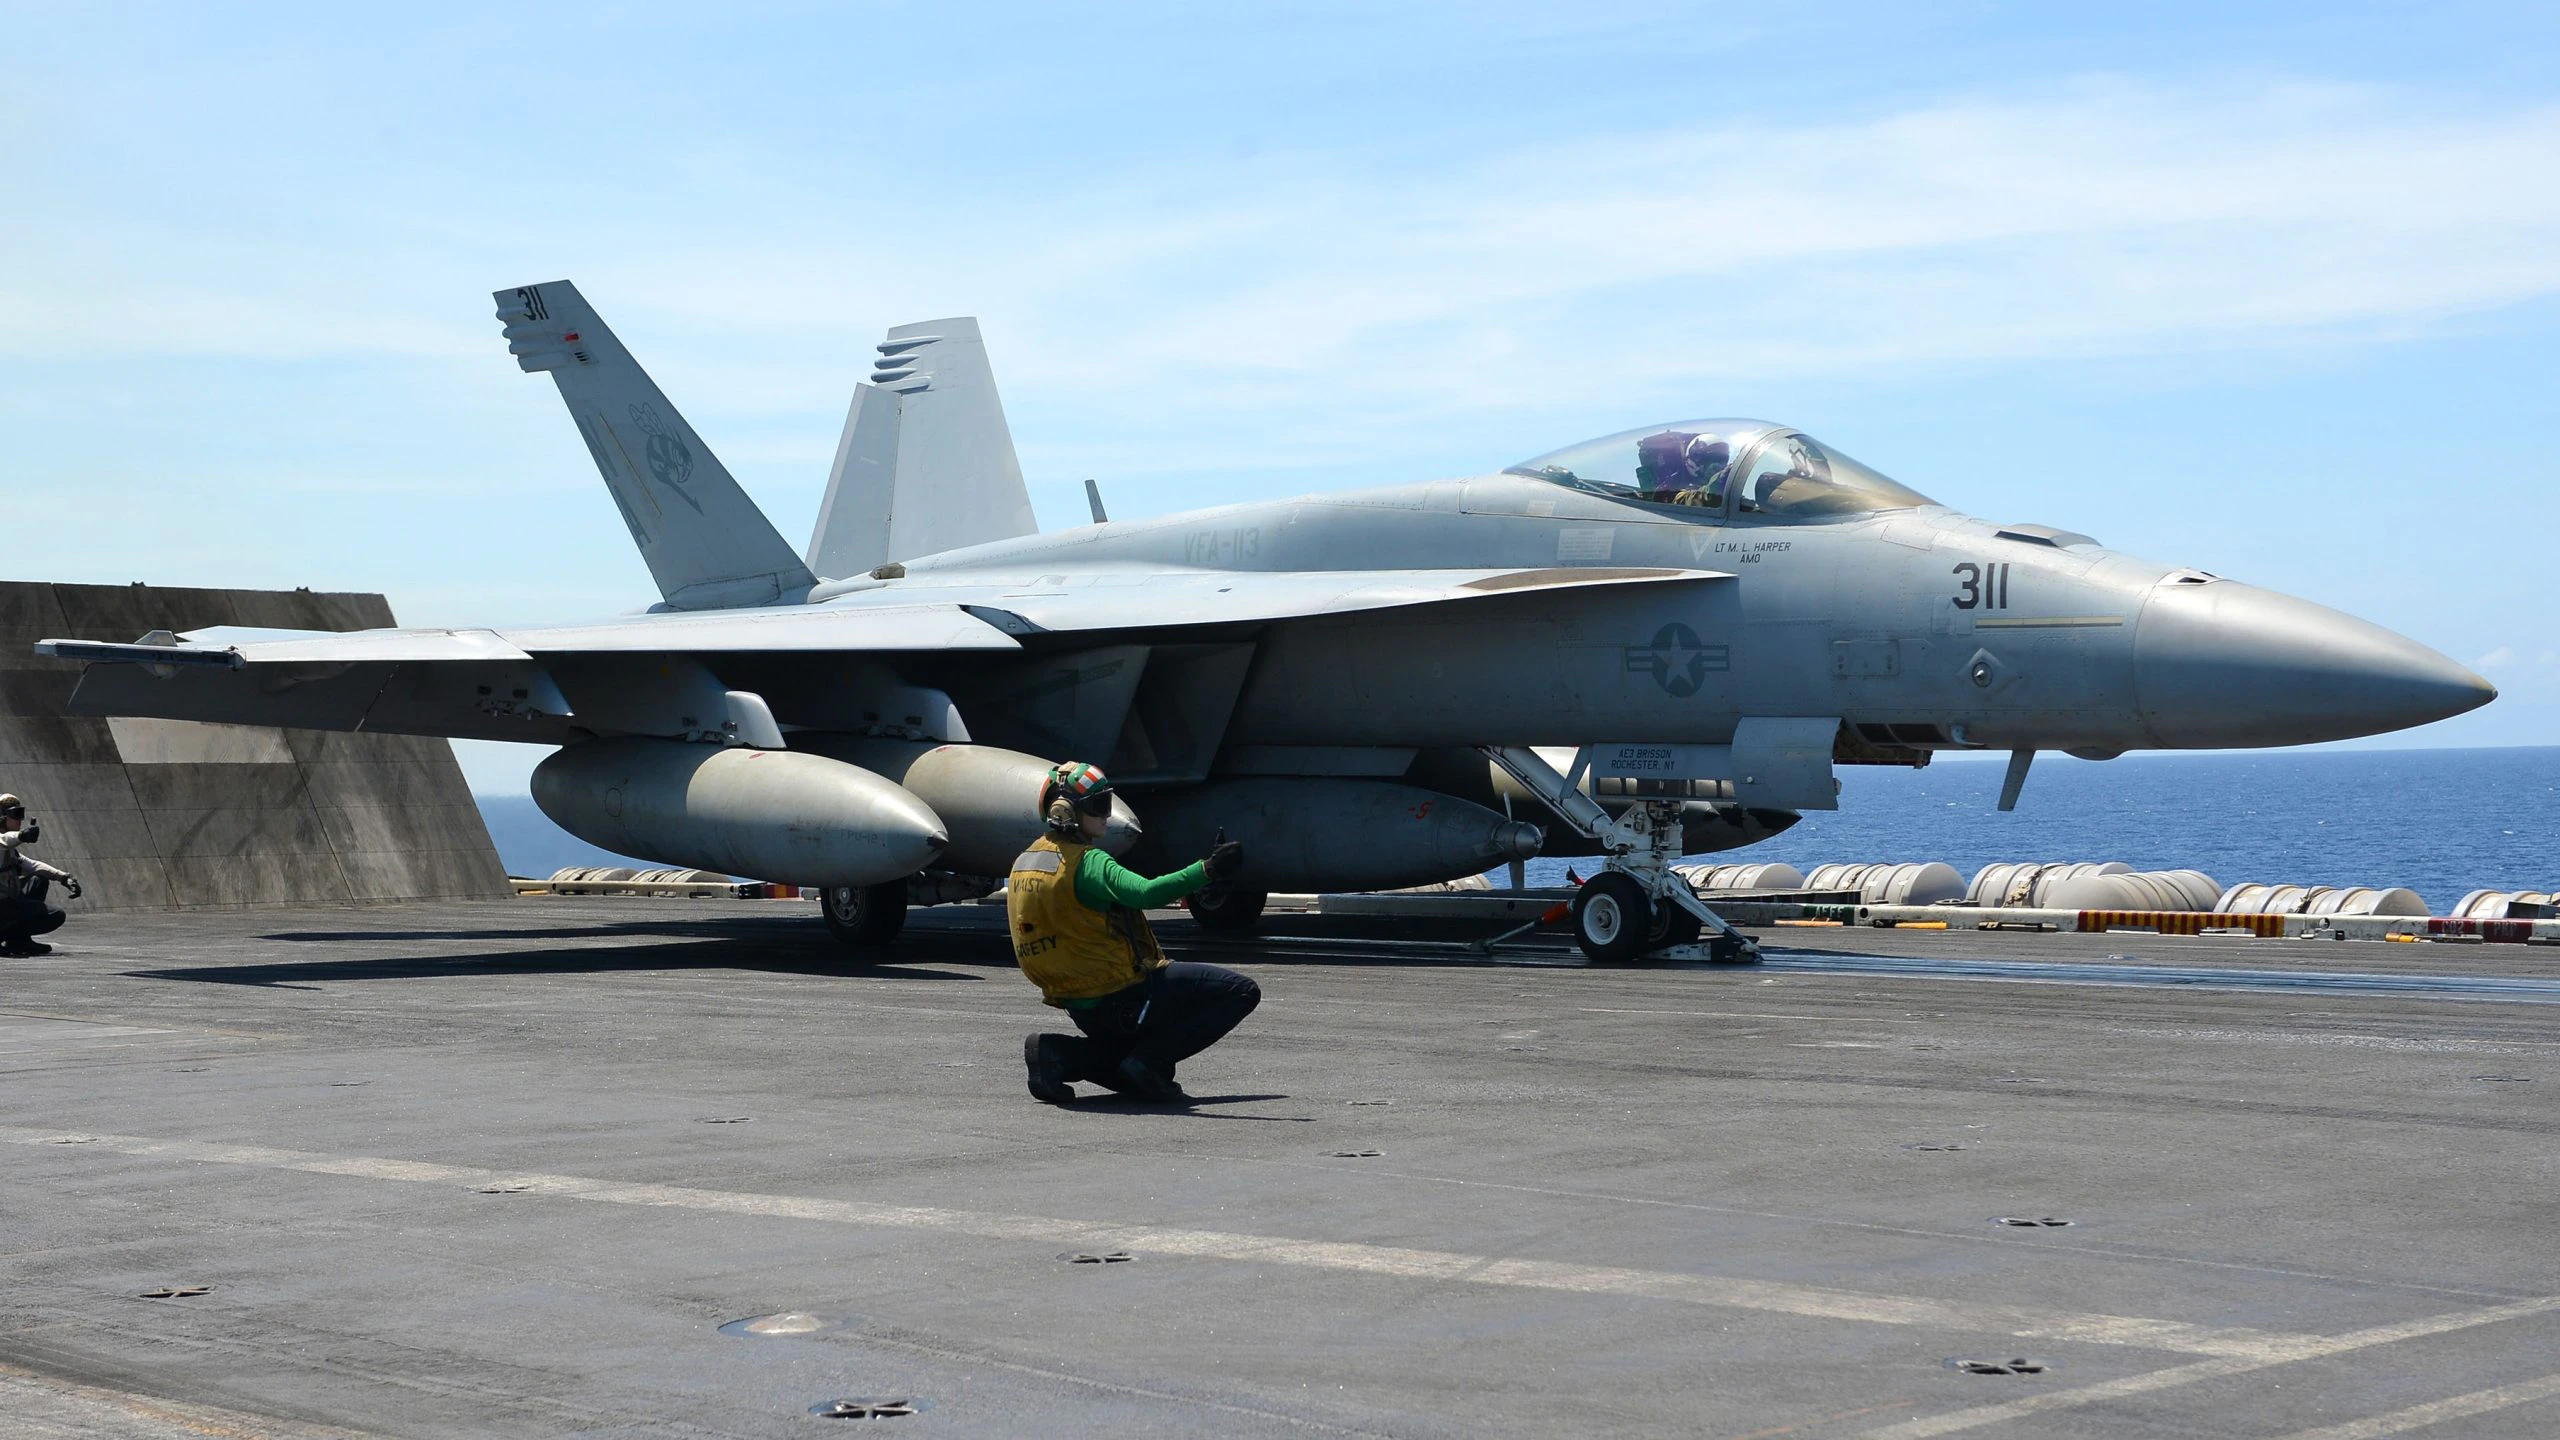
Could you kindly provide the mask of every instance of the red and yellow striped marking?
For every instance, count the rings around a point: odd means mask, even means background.
[[[2134,928],[2155,930],[2160,934],[2194,936],[2208,930],[2246,930],[2260,938],[2282,938],[2286,916],[2271,914],[2216,914],[2197,912],[2152,912],[2085,910],[2077,913],[2077,929],[2082,932],[2100,932],[2113,928]]]

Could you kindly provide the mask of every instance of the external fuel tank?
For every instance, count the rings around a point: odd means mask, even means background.
[[[1538,854],[1541,834],[1536,826],[1507,819],[1496,811],[1434,791],[1392,782],[1359,779],[1257,777],[1223,780],[1145,795],[1148,830],[1140,852],[1150,869],[1170,868],[1206,854],[1220,830],[1245,846],[1246,868],[1237,883],[1257,890],[1287,892],[1389,889],[1455,879]]]
[[[943,823],[948,836],[936,867],[979,876],[1005,876],[1016,857],[1044,831],[1039,798],[1053,762],[1025,753],[978,744],[878,739],[847,735],[803,732],[790,736],[794,749],[839,760],[879,774],[926,802]],[[1115,797],[1113,813],[1100,847],[1114,855],[1124,854],[1140,835],[1139,823],[1126,801]]]
[[[562,748],[534,770],[530,791],[544,813],[572,835],[616,853],[769,881],[812,886],[867,886],[918,873],[940,856],[948,838],[944,822],[922,799],[876,773],[820,755],[626,736],[588,741]]]

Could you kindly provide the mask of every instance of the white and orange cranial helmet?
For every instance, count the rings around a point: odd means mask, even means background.
[[[1040,803],[1044,819],[1051,829],[1071,831],[1078,828],[1080,815],[1110,815],[1115,791],[1111,782],[1099,767],[1083,762],[1067,762],[1052,768],[1044,782]]]

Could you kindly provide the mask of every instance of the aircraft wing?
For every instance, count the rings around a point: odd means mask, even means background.
[[[391,629],[337,633],[213,628],[125,643],[46,639],[35,648],[55,658],[92,661],[68,707],[73,714],[140,716],[228,723],[562,743],[575,733],[693,734],[715,727],[733,688],[780,697],[785,722],[831,728],[833,714],[862,703],[836,680],[882,662],[930,658],[940,667],[1021,656],[1027,643],[1080,649],[1078,637],[1159,638],[1315,617],[1553,592],[1728,580],[1723,572],[1661,568],[1267,572],[1177,570],[1095,571],[1015,577],[920,576],[818,603],[753,609],[660,612],[574,625],[495,629]],[[842,657],[844,664],[809,666],[817,656]]]
[[[776,609],[652,614],[566,626],[496,629],[392,629],[346,632],[265,630],[223,626],[191,631],[161,643],[124,644],[65,640],[39,641],[38,652],[58,658],[146,665],[316,667],[382,662],[529,661],[539,655],[800,652],[894,653],[914,651],[1013,650],[1018,642],[956,604],[935,602],[845,606],[793,606]]]
[[[1030,635],[1258,623],[1483,599],[1491,596],[1732,579],[1728,572],[1650,567],[1561,567],[1501,570],[1375,570],[1256,572],[1171,570],[1053,574],[1013,583],[956,580],[944,585],[929,574],[901,582],[895,593],[908,600],[939,594],[1010,635]]]
[[[723,612],[658,614],[597,623],[501,631],[507,641],[536,656],[629,653],[725,654],[779,652],[896,653],[1016,649],[1017,642],[959,605],[933,601],[859,606],[821,605]]]
[[[1731,578],[1725,572],[1656,568],[1563,567],[1550,569],[1254,572],[1208,571],[1079,572],[1009,580],[957,579],[939,584],[930,576],[817,604],[704,612],[663,612],[569,625],[496,629],[390,629],[342,632],[213,627],[139,644],[47,639],[35,648],[56,658],[150,666],[310,668],[370,663],[527,662],[537,657],[622,654],[743,655],[776,652],[883,654],[1018,649],[1018,636],[1267,622],[1537,592]]]
[[[585,624],[500,630],[389,629],[351,632],[286,632],[219,627],[125,643],[45,639],[35,649],[54,658],[91,662],[68,705],[69,713],[561,743],[577,728],[616,733],[681,733],[711,728],[726,714],[725,684],[712,669],[748,657],[850,656],[1018,651],[1020,642],[954,603],[905,602],[649,614]]]

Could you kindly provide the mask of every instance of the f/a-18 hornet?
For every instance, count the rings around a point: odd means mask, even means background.
[[[2301,599],[2111,551],[2082,533],[1958,514],[1786,424],[1721,417],[1636,427],[1479,475],[1111,522],[1038,533],[975,322],[961,318],[892,328],[851,407],[812,544],[795,554],[576,290],[562,281],[497,292],[498,313],[522,369],[551,374],[663,596],[643,614],[563,626],[310,633],[207,629],[122,643],[46,640],[40,651],[93,663],[71,702],[75,712],[513,741],[558,747],[534,772],[534,798],[563,828],[610,851],[824,889],[826,921],[851,944],[886,942],[910,905],[986,894],[1038,828],[1041,778],[1056,761],[1098,760],[1126,794],[1108,842],[1147,861],[1200,853],[1220,826],[1247,843],[1250,884],[1194,903],[1200,924],[1250,927],[1268,892],[1410,886],[1470,875],[1540,852],[1601,857],[1573,904],[1579,942],[1597,960],[1681,951],[1739,960],[1755,953],[1668,870],[1674,856],[1748,844],[1836,801],[1839,764],[1923,765],[1940,750],[2009,751],[2005,809],[2042,749],[2099,760],[2133,749],[2294,745],[2397,730],[2472,710],[2496,692],[2462,665],[2390,631]]]

